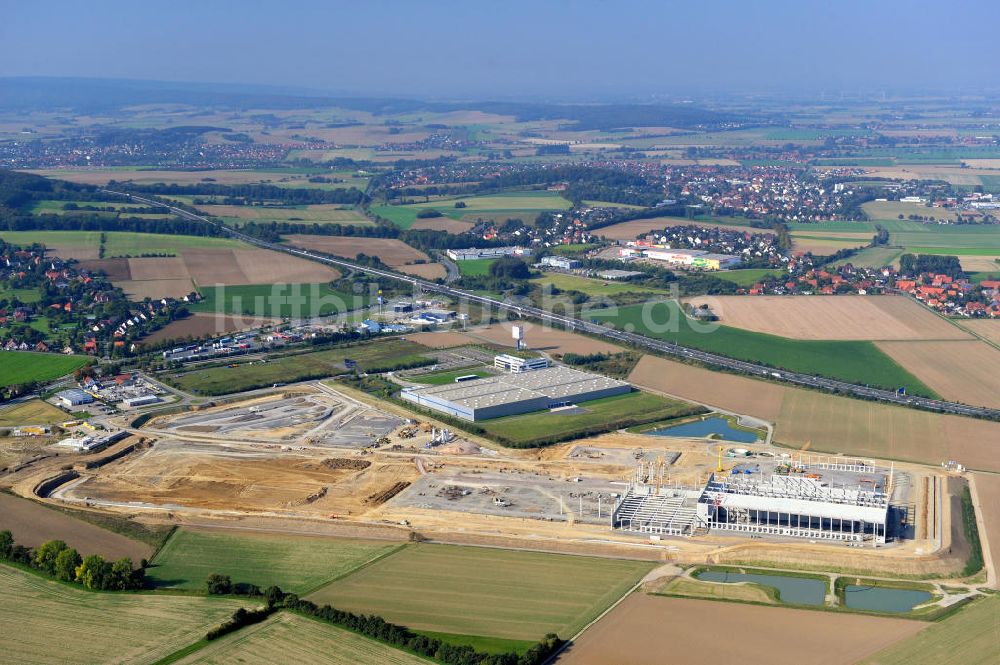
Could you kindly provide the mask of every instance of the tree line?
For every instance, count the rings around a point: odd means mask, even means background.
[[[139,568],[134,568],[130,558],[121,558],[113,562],[107,561],[100,555],[81,556],[76,549],[69,547],[63,540],[51,540],[44,543],[35,550],[17,543],[9,530],[0,531],[0,560],[28,567],[53,579],[81,585],[87,589],[105,591],[132,591],[145,588],[145,560]]]

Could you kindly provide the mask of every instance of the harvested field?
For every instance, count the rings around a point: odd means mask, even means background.
[[[79,267],[84,270],[104,272],[110,281],[125,281],[133,279],[129,259],[119,258],[114,259],[106,259],[81,261]]]
[[[652,568],[651,563],[471,547],[420,544],[412,545],[325,587],[310,596],[312,601],[358,612],[373,613],[417,629],[460,634],[535,640],[552,631],[569,638],[618,598]]]
[[[66,421],[70,418],[66,412],[40,399],[30,399],[26,401],[0,406],[0,427],[14,427],[28,425],[47,425]]]
[[[284,221],[308,223],[347,223],[372,224],[363,214],[350,208],[345,208],[338,204],[317,204],[298,207],[276,207],[210,204],[212,205],[198,205],[197,209],[207,215],[241,220],[268,221]]]
[[[1000,408],[1000,350],[979,340],[962,341],[878,342],[878,347],[946,399],[973,405]]]
[[[163,183],[196,184],[209,179],[216,183],[229,185],[279,181],[289,178],[291,174],[286,171],[223,170],[175,171],[163,170],[86,168],[88,169],[39,169],[28,171],[43,176],[84,184],[105,185],[111,180],[141,184]]]
[[[0,564],[0,591],[6,600],[0,607],[0,624],[8,628],[18,626],[17,630],[6,629],[0,633],[0,646],[5,662],[62,665],[105,663],[154,663],[181,648],[198,640],[211,628],[217,626],[241,606],[255,606],[245,600],[122,593],[95,593],[47,580]]]
[[[703,220],[690,220],[685,218],[667,217],[656,217],[658,218],[643,219],[617,223],[596,230],[595,234],[606,238],[610,240],[623,241],[635,240],[638,236],[654,231],[676,226],[697,225],[722,228],[731,230],[742,231],[754,230],[747,226],[740,226],[711,222]]]
[[[128,557],[136,563],[152,554],[152,548],[146,544],[80,520],[31,500],[0,493],[0,530],[9,529],[18,543],[31,547],[36,547],[49,540],[62,540],[85,556],[91,554],[99,554],[108,559]]]
[[[861,665],[988,665],[995,664],[1000,650],[1000,596],[993,595],[976,601],[945,620],[931,625],[917,635],[888,647],[863,661]]]
[[[849,665],[921,630],[925,624],[907,620],[684,599],[633,594],[571,645],[556,662],[568,665],[623,663],[634,665],[664,663],[664,654],[670,654],[671,661],[691,665],[712,665],[729,660],[736,662],[766,662],[772,665]]]
[[[934,465],[950,459],[957,460],[971,468],[1000,472],[1000,462],[994,442],[1000,441],[1000,423],[920,411],[783,386],[775,383],[715,372],[651,356],[644,356],[630,375],[628,380],[638,386],[743,414],[755,416],[776,424],[775,441],[794,447],[809,446],[812,450],[923,462]]]
[[[195,290],[194,284],[191,279],[161,279],[141,281],[125,281],[115,282],[116,286],[120,287],[131,301],[141,301],[146,298],[157,299],[166,297],[181,298]]]
[[[197,312],[184,319],[175,320],[143,339],[143,343],[152,344],[169,339],[185,339],[189,336],[196,339],[201,337],[218,335],[253,328],[272,323],[271,319],[261,319],[254,317],[233,316],[210,313]]]
[[[998,256],[994,255],[975,256],[963,255],[958,258],[963,270],[969,272],[979,271],[988,272],[1000,270],[1000,262],[998,262]]]
[[[50,253],[65,259],[90,260],[99,260],[100,232],[94,231],[5,231],[0,233],[0,237],[9,243],[26,246],[36,242],[43,244]]]
[[[381,665],[426,665],[427,660],[343,629],[301,616],[283,612],[260,624],[246,628],[237,633],[215,641],[188,657],[177,661],[178,665],[271,665],[275,663],[295,663],[299,665],[354,665],[360,663],[377,663]]]
[[[820,236],[803,235],[792,233],[793,249],[796,254],[802,254],[809,252],[819,256],[831,255],[843,249],[860,247],[869,243],[872,235],[866,234],[860,237],[850,237],[856,234],[845,234],[839,237],[831,234]]]
[[[387,265],[394,267],[409,265],[419,261],[431,261],[426,254],[396,239],[352,237],[348,236],[323,236],[303,234],[284,236],[287,242],[294,246],[322,252],[352,260],[360,253],[378,257]]]
[[[399,268],[402,272],[428,280],[432,280],[446,277],[447,272],[443,264],[435,263],[427,263],[425,264],[415,264],[402,266]]]
[[[143,281],[150,280],[191,279],[182,257],[145,257],[147,258],[113,259],[109,261],[127,261],[130,279]]]
[[[994,586],[1000,587],[1000,475],[994,474],[977,473],[973,474],[974,492],[974,498],[979,519],[984,528],[981,529],[980,538],[983,545],[984,558],[992,561],[995,579]]]
[[[473,227],[473,223],[468,221],[457,220],[447,217],[437,217],[439,218],[417,219],[409,228],[419,230],[425,229],[434,230],[442,230],[454,234],[464,233]]]
[[[735,327],[795,339],[818,340],[955,340],[969,339],[968,333],[905,296],[766,296],[754,297],[732,296],[703,296],[689,300],[695,306],[706,302],[720,318],[721,323]]]
[[[177,531],[158,552],[148,575],[156,586],[163,587],[203,590],[208,576],[213,573],[229,575],[233,581],[255,584],[261,588],[276,585],[287,591],[305,593],[333,580],[398,546],[394,543],[383,541],[352,540],[280,534],[217,531],[185,528]]]
[[[585,355],[595,353],[616,353],[626,351],[623,347],[574,333],[529,322],[517,322],[524,327],[528,348],[533,350],[559,354],[574,353]],[[515,347],[511,330],[513,323],[505,322],[478,329],[472,330],[465,334],[474,342],[483,341],[508,347]]]
[[[976,334],[996,344],[1000,344],[1000,320],[976,319],[978,320],[965,320],[960,323],[961,326],[970,330]]]
[[[441,349],[467,345],[473,342],[464,333],[458,332],[443,331],[441,332],[424,332],[411,334],[407,336],[408,340],[433,349]]]

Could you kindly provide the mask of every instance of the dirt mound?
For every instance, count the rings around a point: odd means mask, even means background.
[[[411,483],[407,482],[397,482],[387,489],[381,492],[369,496],[365,499],[364,503],[371,506],[379,505],[388,501],[408,487]]]
[[[366,460],[339,458],[331,458],[323,460],[322,464],[331,469],[340,469],[363,470],[371,466],[371,462]]]

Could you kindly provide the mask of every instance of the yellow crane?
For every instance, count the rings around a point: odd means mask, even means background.
[[[660,456],[656,461],[656,481],[655,496],[659,496],[663,474],[664,462],[664,457]]]
[[[723,446],[718,446],[717,450],[718,456],[716,471],[721,473],[724,469],[723,468],[722,458],[723,452]]]

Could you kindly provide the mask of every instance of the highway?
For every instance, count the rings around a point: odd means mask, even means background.
[[[124,192],[101,190],[105,193],[119,195],[144,204],[165,207],[182,217],[215,226],[230,236],[252,245],[314,261],[401,281],[418,287],[425,292],[433,292],[509,312],[519,317],[535,319],[554,326],[597,336],[665,355],[689,359],[709,365],[782,382],[937,412],[996,420],[1000,420],[1000,410],[916,396],[900,395],[892,391],[805,374],[791,372],[702,351],[554,313],[536,307],[514,304],[479,295],[444,284],[439,284],[391,271],[361,266],[349,261],[257,239],[206,218],[155,200]]]

